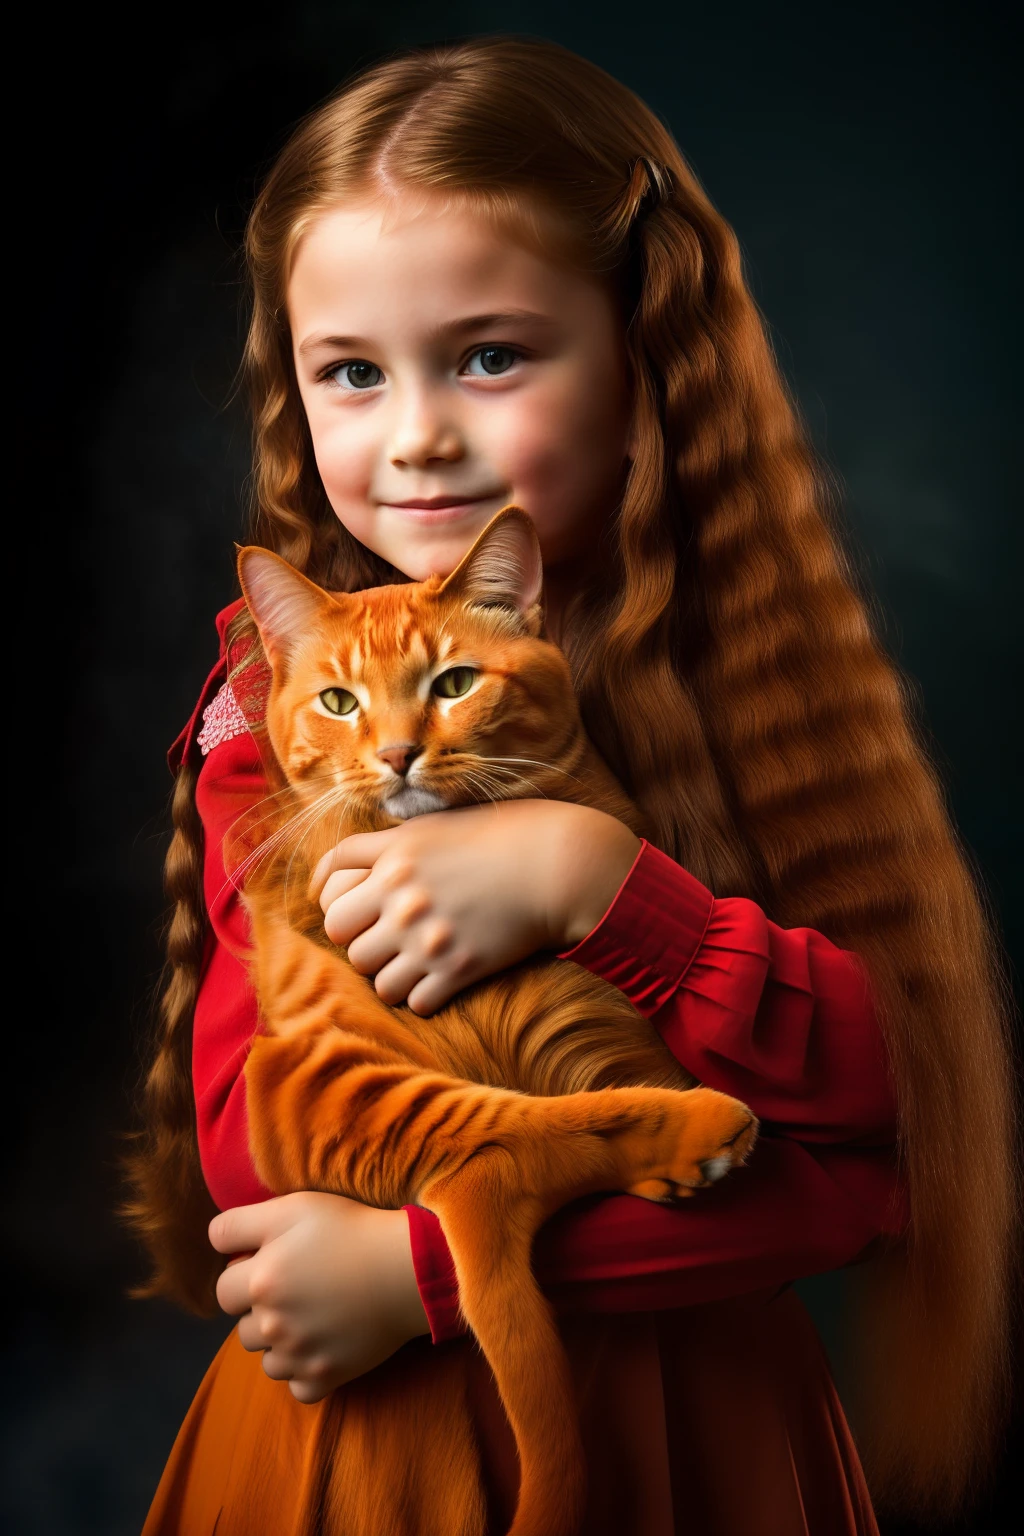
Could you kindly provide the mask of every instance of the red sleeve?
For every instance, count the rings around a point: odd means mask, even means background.
[[[266,792],[266,782],[253,736],[246,732],[216,745],[205,759],[197,783],[196,800],[204,831],[204,890],[210,926],[205,963],[196,1005],[193,1040],[193,1070],[199,1149],[206,1185],[220,1210],[269,1198],[272,1193],[258,1180],[249,1155],[246,1089],[243,1067],[259,1024],[257,1003],[246,965],[251,942],[247,916],[236,887],[224,869],[223,842],[236,818]]]
[[[743,1100],[775,1131],[808,1142],[892,1144],[895,1139],[895,1107],[886,1056],[861,961],[811,929],[779,929],[753,901],[735,898],[718,899],[671,859],[645,843],[606,915],[586,939],[564,956],[616,985],[659,1032],[678,1060],[702,1083]]]

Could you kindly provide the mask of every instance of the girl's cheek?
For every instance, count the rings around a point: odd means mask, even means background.
[[[586,459],[591,467],[620,462],[625,451],[627,410],[625,394],[617,368],[594,369],[595,378],[578,368],[568,368],[553,375],[549,387],[532,393],[523,400],[523,408],[509,424],[513,451],[524,474],[549,476],[556,469],[560,478],[574,465]]]
[[[567,454],[561,426],[565,403],[543,397],[491,423],[487,423],[478,441],[485,457],[513,483],[540,482]]]
[[[535,522],[546,562],[555,562],[579,556],[593,538],[595,530],[612,511],[621,495],[626,465],[626,435],[621,423],[604,414],[598,426],[586,413],[574,420],[564,409],[559,416],[553,412],[546,421],[523,423],[513,445],[510,441],[507,480],[516,500],[525,507]]]
[[[371,479],[374,459],[371,444],[365,440],[365,434],[346,430],[343,425],[332,424],[319,433],[313,432],[314,452],[318,469],[329,498],[347,501],[356,498],[365,503]]]
[[[580,437],[569,422],[562,422],[555,414],[545,418],[522,423],[517,433],[506,444],[507,456],[505,465],[508,481],[528,503],[528,508],[536,518],[541,507],[553,510],[567,499],[576,500],[600,474],[598,462],[608,457],[607,440],[596,445],[596,454]]]

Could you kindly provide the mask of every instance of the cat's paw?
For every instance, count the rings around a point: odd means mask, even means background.
[[[643,1177],[628,1186],[628,1192],[659,1203],[673,1203],[720,1180],[733,1168],[745,1162],[756,1140],[759,1124],[749,1109],[737,1100],[706,1088],[698,1088],[670,1095],[673,1102],[667,1107],[663,1101],[656,1106],[653,1157],[649,1158]]]

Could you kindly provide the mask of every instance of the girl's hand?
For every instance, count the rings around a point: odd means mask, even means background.
[[[582,940],[604,915],[639,851],[641,841],[617,819],[593,809],[556,801],[523,800],[494,805],[468,807],[421,816],[382,832],[350,836],[324,857],[314,875],[329,939],[348,948],[349,961],[362,974],[375,976],[375,990],[389,1005],[406,1001],[415,1013],[428,1016],[461,989],[541,949],[565,950]]]
[[[264,1352],[263,1367],[269,1378],[288,1381],[293,1396],[302,1403],[317,1403],[333,1389],[374,1368],[414,1336],[430,1332],[413,1271],[407,1215],[402,1211],[379,1210],[340,1196],[305,1191],[222,1212],[209,1225],[210,1242],[218,1252],[244,1255],[231,1263],[217,1281],[217,1300],[225,1312],[241,1316],[237,1331],[245,1349]]]

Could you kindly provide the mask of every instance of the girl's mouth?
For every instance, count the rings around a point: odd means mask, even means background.
[[[411,499],[399,502],[380,503],[390,509],[398,511],[423,524],[455,522],[469,509],[501,501],[501,493],[492,493],[473,497],[467,496],[445,496]]]

